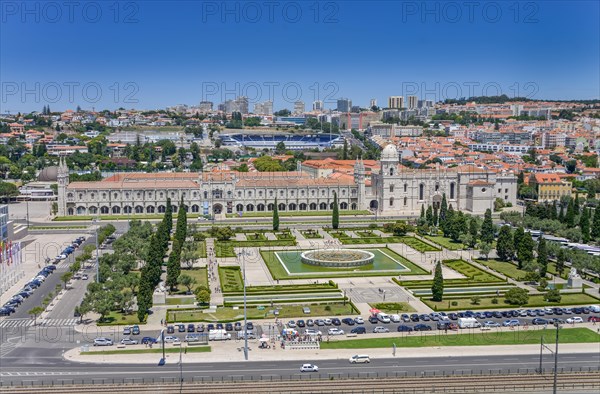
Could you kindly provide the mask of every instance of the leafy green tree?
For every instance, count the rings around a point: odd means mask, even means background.
[[[7,182],[0,181],[0,201],[8,203],[8,202],[14,198],[15,198],[20,194],[18,189],[15,184],[14,184]]]
[[[444,287],[444,281],[442,271],[441,263],[442,262],[438,261],[435,269],[433,281],[432,286],[432,300],[438,302],[442,301],[443,297]]]
[[[273,219],[272,217],[273,225],[273,231],[278,231],[279,229],[279,223],[278,205],[277,196],[275,199],[273,213]]]
[[[337,193],[334,192],[334,203],[332,215],[332,228],[334,229],[338,229],[339,227],[339,211]]]
[[[561,277],[566,267],[565,263],[567,259],[567,252],[566,250],[561,248],[558,252],[556,256],[556,268],[557,274],[560,278]]]
[[[73,277],[73,273],[69,271],[67,271],[61,275],[61,280],[64,284],[64,288],[67,289],[67,284],[71,279]]]
[[[481,233],[480,237],[481,241],[487,243],[492,244],[494,240],[494,231],[492,219],[492,214],[491,209],[488,208],[485,213],[483,223],[481,229]]]
[[[210,290],[210,289],[205,286],[197,286],[195,290],[196,299],[198,303],[205,304],[210,302],[211,295]]]
[[[512,305],[516,305],[521,306],[527,304],[529,299],[529,294],[527,290],[517,287],[515,287],[508,290],[505,294],[505,298],[506,302]]]
[[[486,242],[483,242],[483,241],[479,243],[479,248],[480,254],[484,256],[487,261],[489,254],[490,253],[492,249],[492,245]]]
[[[545,239],[541,236],[538,242],[537,253],[537,261],[539,268],[540,277],[545,278],[547,272],[548,262],[548,253]]]
[[[590,227],[589,212],[587,208],[583,206],[580,218],[579,225],[582,235],[582,239],[583,243],[588,243],[590,240]]]
[[[27,313],[33,317],[34,321],[34,325],[38,324],[37,323],[37,318],[44,310],[45,309],[41,306],[36,306],[32,308],[27,312]]]
[[[550,290],[544,294],[544,300],[548,302],[558,303],[560,302],[562,297],[559,290],[557,289],[554,289]]]
[[[196,279],[186,274],[182,274],[178,277],[177,281],[178,283],[179,284],[186,287],[187,289],[187,293],[191,293],[191,288],[197,283]]]
[[[499,259],[503,261],[510,261],[514,258],[515,250],[515,244],[510,226],[502,226],[500,229],[497,241],[496,247],[496,251]]]
[[[413,226],[412,226],[404,221],[397,221],[397,222],[393,224],[392,229],[394,235],[397,236],[403,236],[407,234],[408,232],[413,231]]]

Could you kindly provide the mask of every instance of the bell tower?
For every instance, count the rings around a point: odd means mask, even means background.
[[[66,191],[69,181],[69,175],[65,157],[61,155],[59,158],[59,162],[57,175],[58,191],[58,216],[65,216],[67,211],[66,208]]]
[[[365,180],[366,171],[364,165],[362,158],[357,158],[355,162],[354,169],[354,180],[357,186],[358,200],[357,207],[360,209],[366,209],[365,203],[366,199]]]

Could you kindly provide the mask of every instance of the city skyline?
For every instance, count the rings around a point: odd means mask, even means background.
[[[80,106],[85,109],[162,108],[178,104],[198,105],[201,101],[224,102],[237,96],[248,95],[250,103],[273,101],[274,110],[292,109],[296,101],[312,102],[322,100],[327,109],[335,108],[337,98],[348,97],[356,104],[366,108],[372,98],[385,104],[389,96],[415,95],[428,100],[502,94],[552,100],[598,99],[600,90],[599,68],[598,3],[584,2],[519,3],[511,9],[508,4],[488,2],[470,12],[465,3],[454,3],[454,9],[436,1],[424,10],[419,2],[375,3],[368,8],[359,2],[340,3],[327,2],[311,9],[309,4],[291,2],[281,3],[287,13],[273,11],[272,16],[263,8],[255,18],[246,3],[230,2],[231,8],[221,9],[221,2],[182,3],[177,7],[165,7],[162,2],[123,3],[115,10],[98,2],[100,16],[96,18],[82,7],[73,9],[71,21],[67,9],[61,9],[60,19],[48,8],[36,2],[27,10],[14,2],[15,9],[3,5],[0,66],[2,73],[1,111],[24,112],[39,110],[45,103],[62,110]],[[77,47],[76,59],[68,54]],[[300,16],[296,19],[292,11],[297,8]],[[555,25],[563,28],[557,34]]]

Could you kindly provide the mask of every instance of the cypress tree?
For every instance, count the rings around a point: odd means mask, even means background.
[[[171,199],[167,197],[166,210],[163,219],[166,224],[167,234],[170,234],[172,229],[172,210]]]
[[[332,215],[332,228],[334,229],[338,229],[339,227],[339,209],[338,204],[337,193],[334,192],[334,203]]]
[[[494,240],[494,231],[492,219],[492,214],[491,209],[488,208],[485,213],[483,223],[481,229],[481,234],[480,238],[482,242],[485,242],[489,244],[492,244]]]
[[[517,253],[523,240],[525,236],[524,228],[520,226],[516,230],[513,235],[513,249],[517,255],[517,259],[519,264],[519,268],[522,268],[522,261],[520,261],[518,253]]]
[[[569,202],[567,208],[565,219],[565,221],[569,227],[573,227],[575,223],[575,211],[574,206],[573,199],[569,199]]]
[[[564,210],[564,206],[561,202],[560,207],[558,218],[558,220],[562,222],[565,220]]]
[[[576,193],[575,202],[574,200],[573,208],[574,214],[577,215],[580,213],[580,204],[579,195],[580,194]]]
[[[499,259],[503,261],[510,261],[514,256],[515,248],[515,244],[511,230],[509,226],[502,226],[500,229],[497,241],[496,249]]]
[[[278,205],[277,198],[276,196],[274,204],[273,217],[272,222],[273,220],[273,231],[278,231],[279,229],[279,222]]]
[[[537,254],[537,260],[539,267],[539,273],[541,278],[545,278],[547,272],[548,260],[548,255],[546,243],[545,239],[541,236],[538,243]]]
[[[591,238],[597,242],[600,238],[600,215],[599,210],[597,207],[594,211],[593,222],[591,228]]]
[[[443,226],[447,216],[448,205],[447,202],[446,195],[444,192],[440,208],[439,219],[440,226]]]
[[[438,226],[439,220],[438,211],[437,207],[434,206],[433,211],[433,224],[434,226]]]
[[[433,226],[433,214],[432,207],[429,205],[426,212],[426,219],[429,226]]]
[[[475,217],[472,217],[469,224],[469,232],[471,236],[471,243],[470,247],[475,247],[473,246],[477,243],[478,235],[478,226],[477,221]]]
[[[588,243],[590,240],[590,227],[589,214],[588,209],[584,207],[581,214],[579,224],[582,235],[583,244],[584,243]]]
[[[530,233],[524,233],[523,237],[519,243],[517,247],[517,256],[519,265],[519,269],[522,269],[524,264],[533,261],[534,256],[533,252],[535,248],[535,243],[532,238]]]
[[[166,283],[169,287],[171,291],[175,289],[177,285],[177,280],[180,274],[181,268],[181,243],[177,237],[173,242],[173,247],[167,263],[167,274]]]
[[[444,286],[442,270],[441,263],[442,262],[438,261],[435,269],[433,281],[431,291],[432,289],[432,300],[438,302],[443,301],[443,296]]]
[[[557,218],[557,202],[558,201],[554,200],[552,206],[551,215],[551,219],[556,220]]]
[[[425,219],[425,209],[423,204],[421,207],[421,209],[420,218],[423,219]]]
[[[177,239],[181,245],[182,245],[186,238],[187,234],[187,214],[183,199],[183,196],[180,202],[180,206],[177,217],[177,222],[175,234],[175,239]]]

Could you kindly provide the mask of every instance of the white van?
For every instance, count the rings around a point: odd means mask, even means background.
[[[231,338],[231,334],[227,333],[227,331],[225,330],[212,330],[210,331],[209,332],[209,341],[228,340],[232,339]]]
[[[390,323],[391,320],[388,314],[381,312],[377,314],[377,318],[380,322],[385,323]]]
[[[370,357],[367,355],[355,355],[351,357],[350,356],[349,362],[352,363],[370,363]]]
[[[399,315],[397,314],[392,314],[388,317],[390,317],[391,321],[395,323],[399,323],[400,321],[401,320]]]
[[[457,322],[458,326],[462,329],[467,328],[476,328],[481,327],[481,324],[474,318],[459,318]]]
[[[600,313],[600,306],[596,305],[590,305],[589,308],[592,312],[596,313]]]

